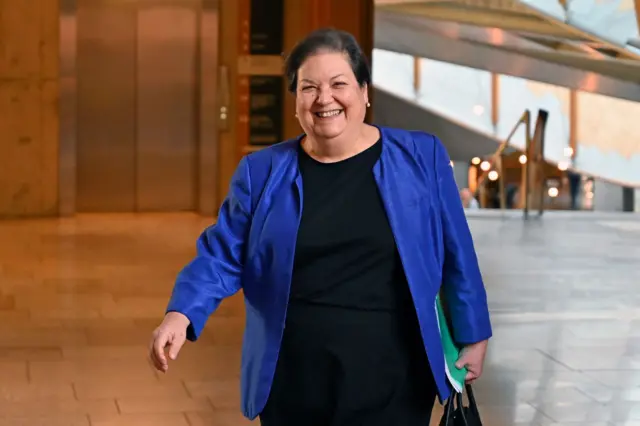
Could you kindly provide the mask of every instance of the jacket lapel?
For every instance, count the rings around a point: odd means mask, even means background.
[[[302,178],[298,168],[297,153],[296,149],[292,149],[283,173],[268,187],[270,201],[264,224],[261,228],[260,240],[261,244],[261,262],[269,279],[262,283],[263,287],[270,283],[273,287],[264,291],[263,296],[268,297],[273,297],[272,303],[278,308],[285,310],[288,302],[290,286],[292,277],[295,249],[302,210]]]
[[[411,151],[412,141],[396,141],[395,138],[405,136],[389,134],[388,130],[383,130],[383,148],[381,156],[374,168],[374,174],[407,278],[414,299],[428,297],[433,291],[424,291],[429,288],[439,288],[437,284],[429,282],[425,288],[424,277],[437,276],[432,269],[436,266],[426,260],[423,251],[433,244],[430,227],[431,217],[431,203],[429,189],[429,185],[425,183],[426,177],[419,167],[416,158]]]

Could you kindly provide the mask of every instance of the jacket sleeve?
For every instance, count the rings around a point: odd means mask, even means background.
[[[251,187],[248,158],[244,157],[240,162],[231,180],[229,192],[222,204],[215,224],[207,228],[199,237],[196,244],[196,256],[178,274],[166,312],[176,311],[185,315],[191,321],[187,331],[187,338],[192,341],[196,341],[209,317],[217,308],[222,300],[237,293],[241,288],[241,279],[244,261],[245,243],[251,220]]]
[[[444,249],[444,258],[442,283],[446,302],[453,328],[454,339],[461,345],[476,343],[490,338],[492,333],[486,293],[477,258],[472,237],[466,218],[448,154],[440,141],[435,136],[435,167],[440,200],[441,215]]]

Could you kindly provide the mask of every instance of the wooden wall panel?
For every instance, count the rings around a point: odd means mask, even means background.
[[[0,51],[0,217],[24,217],[57,215],[58,140],[58,32],[58,0],[17,1],[11,0],[0,0],[0,39],[3,47]]]
[[[40,72],[41,77],[47,80],[57,80],[59,76],[60,58],[60,11],[59,0],[38,0],[40,11],[40,23],[41,35],[39,39],[41,44],[40,53]]]

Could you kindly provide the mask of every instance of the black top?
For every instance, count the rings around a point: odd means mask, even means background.
[[[380,156],[383,142],[379,141],[371,147],[348,159],[333,163],[322,163],[315,160],[300,147],[299,165],[303,183],[303,211],[298,233],[290,300],[291,304],[308,303],[361,310],[378,310],[389,311],[406,308],[410,297],[404,273],[383,203],[373,173],[373,168]]]
[[[428,425],[436,390],[429,368],[409,290],[394,239],[374,177],[373,168],[380,156],[383,142],[379,142],[353,158],[325,165],[313,159],[300,148],[299,165],[303,182],[303,211],[298,234],[289,307],[275,374],[267,404],[260,416],[263,426],[322,426],[353,425],[386,426],[390,425],[419,426]]]

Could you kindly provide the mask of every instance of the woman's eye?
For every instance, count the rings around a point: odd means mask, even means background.
[[[347,83],[341,82],[336,82],[335,81],[334,86],[343,86]]]
[[[300,89],[303,91],[308,91],[313,89],[313,86],[304,86]]]

